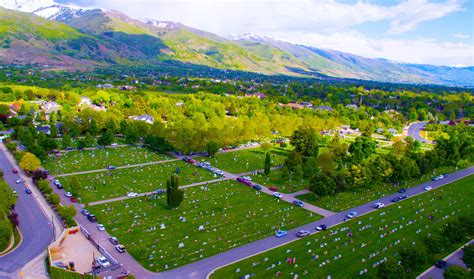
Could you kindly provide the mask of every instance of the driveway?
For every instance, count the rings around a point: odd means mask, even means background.
[[[12,252],[0,258],[0,272],[7,273],[15,273],[27,263],[32,260],[45,251],[47,247],[53,240],[53,230],[50,221],[51,217],[47,218],[35,199],[34,195],[29,195],[25,193],[25,186],[22,184],[16,184],[15,181],[19,178],[18,174],[12,174],[13,167],[9,161],[3,143],[0,143],[0,167],[4,173],[4,178],[11,187],[18,192],[18,199],[16,205],[16,212],[18,213],[20,224],[19,226],[23,239],[22,243]]]
[[[427,140],[422,137],[421,138],[420,131],[424,129],[424,128],[428,122],[426,121],[424,122],[418,122],[410,124],[409,128],[408,126],[408,131],[407,135],[411,137],[415,140],[417,140],[424,143],[429,143],[431,142]]]

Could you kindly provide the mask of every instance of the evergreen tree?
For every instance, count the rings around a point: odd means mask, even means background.
[[[270,152],[267,152],[266,155],[264,169],[265,175],[269,175],[271,171],[271,157]]]
[[[184,191],[180,190],[179,187],[178,177],[176,174],[172,174],[170,178],[171,179],[167,181],[167,203],[170,208],[176,208],[180,205],[184,198]]]

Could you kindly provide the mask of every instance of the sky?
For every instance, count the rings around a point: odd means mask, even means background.
[[[132,0],[58,0],[72,4],[118,10],[136,18],[151,18],[159,20],[173,21],[223,36],[251,33],[255,33],[309,46],[333,49],[372,58],[382,58],[404,62],[426,64],[457,66],[474,66],[474,0]]]

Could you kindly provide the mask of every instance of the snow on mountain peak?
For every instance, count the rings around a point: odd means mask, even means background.
[[[0,0],[0,6],[1,6],[5,8],[23,12],[33,12],[38,9],[44,7],[45,7],[57,4],[52,0]]]
[[[168,21],[160,21],[155,19],[143,18],[138,18],[138,20],[148,25],[150,25],[159,28],[173,29],[177,27],[179,24],[179,23]]]
[[[228,37],[232,40],[238,40],[253,41],[260,42],[273,39],[272,37],[267,36],[256,33],[243,33],[245,34],[235,35],[231,35]]]

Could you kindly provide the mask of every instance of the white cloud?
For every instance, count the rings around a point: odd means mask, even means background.
[[[460,39],[467,39],[471,37],[470,35],[466,34],[454,34],[453,37]]]
[[[370,58],[383,58],[402,62],[424,64],[459,66],[474,66],[474,46],[460,42],[456,43],[442,42],[430,39],[405,40],[385,38],[372,39],[356,32],[338,32],[331,34],[301,33],[296,32],[284,34],[292,42],[316,46],[322,48],[333,49],[358,55]],[[274,33],[273,36],[277,37],[281,37],[283,33]]]

